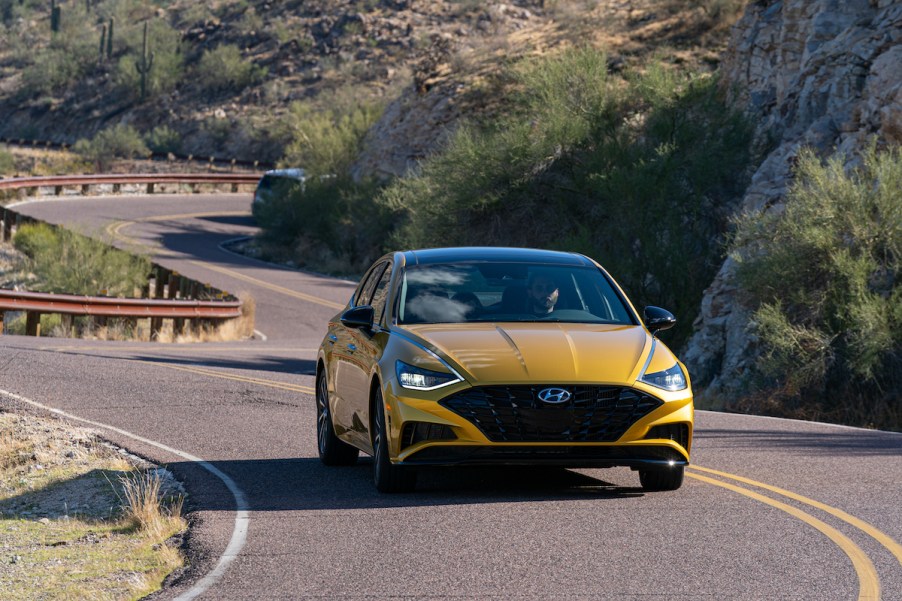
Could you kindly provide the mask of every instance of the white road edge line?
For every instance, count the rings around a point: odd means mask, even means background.
[[[175,601],[188,601],[194,599],[205,592],[220,580],[233,560],[238,556],[246,542],[249,523],[249,510],[245,494],[230,477],[213,465],[203,459],[116,427],[76,416],[0,388],[0,395],[25,403],[68,419],[111,431],[152,446],[197,464],[221,480],[233,495],[236,506],[235,521],[232,535],[228,545],[212,571],[207,574],[189,590],[175,598]]]

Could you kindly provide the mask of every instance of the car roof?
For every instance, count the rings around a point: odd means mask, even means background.
[[[465,262],[500,262],[523,263],[539,263],[559,265],[582,266],[590,266],[594,265],[590,260],[583,256],[575,253],[527,248],[493,247],[451,247],[404,251],[406,265],[420,265],[442,263]]]
[[[264,173],[264,177],[283,177],[302,180],[305,179],[305,171],[300,168],[287,168],[283,169],[277,169],[269,170]]]

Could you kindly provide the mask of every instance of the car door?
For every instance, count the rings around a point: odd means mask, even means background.
[[[370,399],[372,376],[383,353],[388,337],[388,332],[382,329],[388,299],[391,287],[392,268],[391,264],[387,264],[368,301],[374,310],[374,326],[372,330],[355,330],[351,332],[358,357],[358,364],[361,370],[360,377],[353,379],[354,387],[345,391],[349,396],[348,407],[352,410],[351,421],[356,426],[353,430],[355,441],[362,447],[368,449],[371,444],[370,425]],[[356,438],[358,434],[362,437]]]
[[[335,400],[332,405],[334,425],[337,435],[359,446],[368,447],[368,424],[360,420],[362,399],[368,394],[368,385],[369,371],[372,363],[368,356],[372,351],[368,338],[371,334],[338,323],[333,333],[335,337],[332,354],[335,370],[333,387]],[[366,276],[353,303],[355,307],[368,305],[388,262],[380,262],[374,266]]]

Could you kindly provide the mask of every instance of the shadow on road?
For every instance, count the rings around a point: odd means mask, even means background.
[[[259,371],[283,373],[299,375],[315,375],[316,360],[308,359],[299,359],[275,356],[266,356],[229,358],[207,357],[200,359],[196,357],[148,356],[135,356],[131,358],[142,362],[180,365],[191,367],[230,369],[246,371]],[[119,359],[129,359],[126,357],[115,357]]]
[[[254,511],[286,511],[413,507],[495,503],[509,503],[557,500],[618,499],[644,496],[641,488],[624,487],[580,473],[560,468],[476,468],[421,468],[416,492],[405,494],[380,494],[375,490],[372,480],[372,464],[369,458],[361,457],[357,465],[348,467],[326,467],[316,458],[228,461],[209,462],[214,466],[231,477],[247,496],[249,508]],[[194,510],[231,511],[236,507],[231,495],[197,464],[183,462],[166,465],[188,486],[190,508]]]
[[[694,432],[694,445],[698,448],[701,444],[707,449],[722,449],[753,448],[760,452],[770,450],[782,452],[792,451],[804,454],[815,454],[821,456],[826,452],[837,454],[870,455],[902,455],[902,435],[878,431],[848,430],[838,429],[834,432],[819,432],[786,430],[782,431],[759,429],[699,429]]]

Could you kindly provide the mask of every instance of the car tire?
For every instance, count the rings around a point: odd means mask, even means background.
[[[387,493],[411,492],[415,487],[417,474],[413,468],[392,464],[389,455],[387,432],[383,397],[381,391],[377,390],[375,394],[374,403],[373,444],[374,453],[373,460],[373,473],[375,486],[380,493]]]
[[[339,439],[335,434],[329,405],[328,388],[325,373],[318,375],[316,390],[317,427],[318,450],[319,456],[322,463],[329,466],[348,466],[356,463],[358,456],[358,449]]]
[[[640,470],[639,473],[641,486],[644,490],[653,492],[658,491],[672,491],[680,488],[684,477],[684,466],[674,466],[665,469],[645,470]]]

